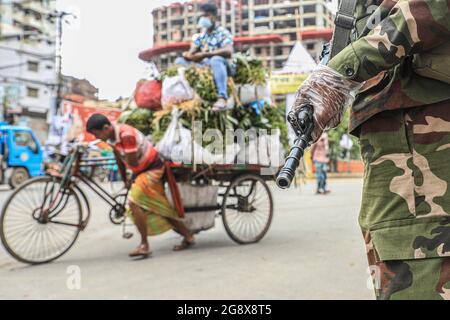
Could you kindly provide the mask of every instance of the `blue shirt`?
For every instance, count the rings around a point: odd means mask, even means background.
[[[226,46],[233,45],[233,38],[230,32],[226,28],[219,26],[214,29],[211,33],[206,32],[201,34],[196,34],[193,38],[193,46],[203,52],[210,52],[222,48]]]

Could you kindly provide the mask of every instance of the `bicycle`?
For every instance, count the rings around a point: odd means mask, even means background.
[[[85,230],[91,217],[91,208],[87,197],[78,184],[82,183],[110,205],[109,218],[114,225],[123,225],[123,237],[127,239],[132,238],[132,233],[126,232],[126,217],[128,190],[124,190],[116,195],[108,193],[95,179],[90,168],[111,165],[115,158],[83,158],[88,148],[85,144],[75,145],[73,150],[65,160],[60,170],[48,172],[46,176],[34,179],[24,184],[12,194],[3,207],[0,218],[0,239],[6,250],[12,257],[21,262],[34,265],[48,263],[59,258],[71,249],[78,237],[80,232]],[[192,166],[175,165],[170,169],[178,182],[198,183],[202,181],[210,185],[216,183],[225,191],[218,195],[222,200],[215,205],[188,207],[184,207],[186,215],[201,212],[218,212],[222,219],[226,232],[232,240],[241,245],[257,243],[263,239],[269,230],[273,217],[273,198],[266,181],[273,180],[274,176],[260,176],[261,166],[253,165],[220,165],[208,166],[204,165]]]
[[[92,170],[85,170],[110,165],[116,159],[112,158],[98,158],[94,159],[82,158],[88,149],[86,145],[81,144],[76,146],[63,163],[60,172],[52,171],[45,176],[33,179],[25,183],[10,196],[3,207],[0,218],[0,238],[7,252],[18,261],[29,264],[41,264],[48,263],[57,259],[69,251],[76,241],[80,232],[86,229],[91,216],[91,209],[89,201],[86,195],[79,185],[80,181],[110,205],[109,218],[114,225],[124,224],[128,190],[123,191],[116,195],[108,193],[99,183],[95,182],[90,174]],[[124,237],[130,237],[125,232]]]

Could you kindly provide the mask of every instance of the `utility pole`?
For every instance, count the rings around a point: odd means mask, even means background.
[[[62,100],[62,76],[62,44],[63,28],[64,18],[67,16],[73,16],[75,19],[76,17],[74,14],[63,11],[57,11],[49,15],[53,18],[58,19],[57,24],[57,55],[56,53],[57,61],[57,89],[55,103],[55,114],[60,107]]]
[[[3,86],[0,86],[0,121],[5,121],[6,117],[5,96],[5,91]],[[3,0],[0,0],[0,43],[2,39],[3,17],[4,13],[3,12]],[[3,177],[1,177],[0,176],[1,181]],[[1,172],[1,167],[0,169],[0,174]],[[1,166],[1,162],[0,160],[0,164]],[[1,182],[0,180],[0,183],[2,183],[2,180]]]

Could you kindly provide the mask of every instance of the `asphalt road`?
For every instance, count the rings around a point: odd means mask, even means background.
[[[51,264],[33,267],[21,264],[10,258],[0,245],[0,299],[226,299],[373,299],[374,295],[367,285],[368,277],[364,246],[357,223],[361,184],[360,180],[337,180],[332,183],[333,194],[326,197],[313,195],[313,185],[307,185],[300,190],[280,191],[273,187],[275,203],[275,218],[268,236],[259,244],[248,246],[238,246],[227,237],[221,221],[217,220],[216,228],[199,235],[197,239],[198,245],[192,250],[179,253],[172,252],[172,247],[180,241],[180,237],[171,232],[150,240],[155,254],[148,260],[130,261],[126,254],[137,244],[137,237],[127,241],[121,238],[121,228],[111,225],[107,216],[107,207],[97,198],[91,195],[91,202],[94,206],[94,217],[86,231],[81,234],[77,242],[70,252],[59,260]],[[10,192],[2,189],[0,193],[1,206]]]

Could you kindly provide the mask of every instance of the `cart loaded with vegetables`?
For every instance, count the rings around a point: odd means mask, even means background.
[[[170,174],[177,183],[177,190],[168,187],[167,192],[190,229],[194,232],[206,230],[214,226],[214,218],[220,213],[227,232],[232,239],[241,244],[254,243],[260,241],[266,234],[271,224],[273,213],[273,201],[268,182],[273,181],[284,160],[285,150],[289,149],[284,107],[278,107],[272,103],[268,71],[260,60],[241,54],[235,54],[232,61],[236,67],[235,75],[228,78],[229,110],[215,113],[211,108],[218,98],[212,70],[208,67],[172,65],[156,79],[143,80],[138,83],[135,93],[136,108],[124,111],[119,121],[135,127],[151,138],[162,157],[171,162]]]
[[[149,137],[165,161],[166,169],[166,193],[188,228],[194,233],[205,231],[214,227],[216,218],[221,217],[225,230],[232,240],[240,244],[258,243],[267,233],[272,222],[274,206],[269,182],[273,181],[281,165],[288,142],[284,110],[273,105],[268,87],[268,73],[260,61],[241,55],[237,55],[233,58],[237,66],[237,72],[234,78],[229,78],[230,111],[212,112],[212,105],[217,98],[215,85],[211,71],[207,68],[189,67],[170,67],[159,79],[143,80],[138,83],[135,93],[136,107],[123,111],[119,121],[135,127]],[[11,195],[4,205],[0,217],[0,238],[7,252],[16,259],[24,263],[35,264],[47,263],[61,257],[73,246],[80,232],[86,229],[91,215],[91,206],[85,192],[86,187],[110,205],[109,218],[113,224],[122,225],[124,238],[129,238],[133,235],[127,231],[127,189],[113,195],[86,173],[86,169],[112,165],[113,159],[105,158],[94,159],[86,157],[90,147],[84,144],[76,144],[58,172],[50,172],[44,177],[33,179],[24,184]]]

